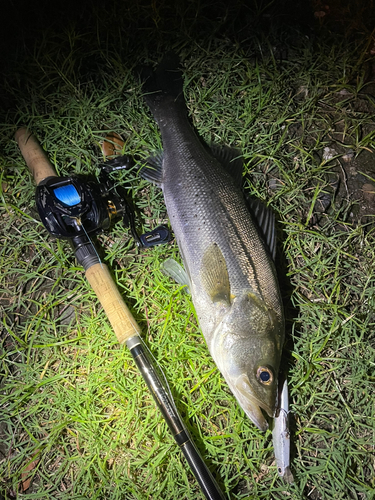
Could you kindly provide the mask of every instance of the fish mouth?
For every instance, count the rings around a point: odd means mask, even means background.
[[[235,386],[236,390],[235,394],[246,414],[259,429],[264,432],[268,429],[269,425],[264,415],[263,410],[272,418],[274,415],[274,409],[262,401],[255,397],[252,393],[247,374],[243,374],[235,381]]]

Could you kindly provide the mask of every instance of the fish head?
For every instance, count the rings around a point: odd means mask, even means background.
[[[264,431],[269,427],[263,411],[270,417],[274,417],[277,394],[277,379],[280,362],[283,333],[283,320],[256,295],[251,292],[235,297],[228,312],[222,319],[215,329],[210,348],[212,356],[234,395],[247,415],[260,430]]]

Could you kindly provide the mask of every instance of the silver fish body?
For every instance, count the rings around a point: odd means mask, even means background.
[[[230,165],[224,166],[200,140],[190,125],[182,92],[181,74],[173,68],[175,64],[166,58],[144,84],[145,98],[161,131],[163,146],[163,158],[160,170],[143,175],[160,184],[162,188],[168,214],[189,279],[189,286],[201,329],[213,359],[245,413],[262,431],[268,428],[262,409],[270,416],[274,415],[277,391],[277,380],[284,334],[284,324],[282,304],[274,265],[250,213],[240,188],[230,173]]]

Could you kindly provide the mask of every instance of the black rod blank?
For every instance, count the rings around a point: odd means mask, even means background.
[[[155,368],[154,363],[148,354],[141,338],[137,335],[128,340],[126,343],[147,385],[151,392],[156,403],[168,425],[171,432],[187,461],[207,500],[225,500],[225,497],[194,444],[177,410],[169,392]]]

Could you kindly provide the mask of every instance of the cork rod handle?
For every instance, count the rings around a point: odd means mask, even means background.
[[[93,265],[86,270],[86,277],[96,294],[101,304],[105,311],[120,344],[140,333],[140,329],[130,311],[121,296],[112,278],[106,265],[98,263]],[[25,161],[37,184],[41,182],[45,179],[52,176],[57,176],[56,172],[36,138],[25,126],[16,131],[15,137]]]
[[[102,306],[105,311],[115,333],[119,343],[122,344],[132,337],[140,334],[140,329],[133,316],[123,300],[116,285],[113,280],[106,265],[98,262],[86,270],[86,277],[96,294]]]
[[[15,138],[28,167],[34,178],[37,185],[47,177],[58,176],[53,166],[47,157],[44,151],[35,137],[26,127],[22,127],[15,133]]]

